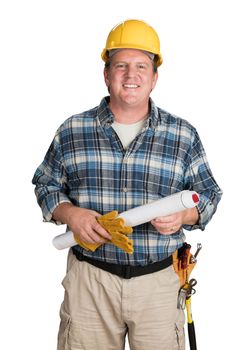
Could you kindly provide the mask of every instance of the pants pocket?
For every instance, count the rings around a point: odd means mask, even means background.
[[[183,325],[176,323],[175,326],[175,338],[173,350],[185,350],[185,336],[184,329]]]
[[[71,322],[71,318],[65,311],[61,309],[60,314],[61,319],[58,336],[58,343],[57,350],[69,350],[69,346],[68,342],[70,327]]]

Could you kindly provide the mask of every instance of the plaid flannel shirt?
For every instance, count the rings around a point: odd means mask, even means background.
[[[65,121],[57,131],[53,140],[42,163],[36,171],[32,181],[36,186],[35,190],[38,202],[42,209],[44,220],[54,222],[52,215],[54,210],[60,203],[69,202],[77,206],[94,210],[102,214],[115,210],[122,212],[186,189],[198,191],[200,198],[200,202],[198,206],[199,216],[199,223],[193,226],[185,225],[180,231],[170,235],[161,235],[149,222],[135,227],[132,237],[134,242],[134,252],[131,256],[112,244],[104,244],[93,253],[85,250],[78,245],[73,248],[90,257],[111,263],[137,265],[144,265],[164,259],[170,255],[181,246],[185,239],[183,229],[190,230],[198,228],[203,230],[215,212],[222,193],[214,179],[208,164],[204,150],[196,129],[186,121],[171,114],[157,107],[150,98],[151,107],[146,126],[125,151],[116,133],[112,127],[114,117],[108,105],[110,97],[102,98],[100,105],[90,110],[71,117]]]

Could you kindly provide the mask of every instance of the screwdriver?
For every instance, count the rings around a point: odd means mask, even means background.
[[[194,255],[192,257],[191,255],[190,262],[191,263],[196,263],[197,261],[197,257],[199,253],[202,248],[202,244],[201,243],[197,243],[197,249]]]

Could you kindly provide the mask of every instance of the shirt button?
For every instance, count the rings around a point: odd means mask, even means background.
[[[128,188],[126,187],[124,187],[123,190],[123,192],[126,192],[124,193],[128,192]]]

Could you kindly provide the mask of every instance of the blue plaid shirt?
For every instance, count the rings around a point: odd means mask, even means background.
[[[41,165],[36,170],[33,181],[38,202],[42,209],[44,220],[53,222],[52,215],[54,210],[60,203],[69,202],[77,206],[94,210],[102,214],[115,210],[122,212],[183,190],[196,190],[200,195],[200,202],[198,206],[199,216],[199,223],[192,226],[186,225],[182,228],[189,230],[199,228],[203,230],[215,211],[222,194],[211,173],[202,144],[196,131],[187,121],[174,116],[159,108],[150,100],[151,107],[146,126],[125,151],[117,135],[111,126],[115,118],[108,106],[109,97],[102,100],[99,106],[90,110],[71,117],[64,122],[58,130]],[[132,237],[134,242],[134,252],[131,256],[112,244],[104,244],[93,253],[85,250],[79,246],[73,247],[85,255],[100,260],[112,263],[136,265],[144,265],[164,259],[170,255],[181,246],[185,239],[183,229],[172,235],[160,235],[150,223],[135,227]]]

